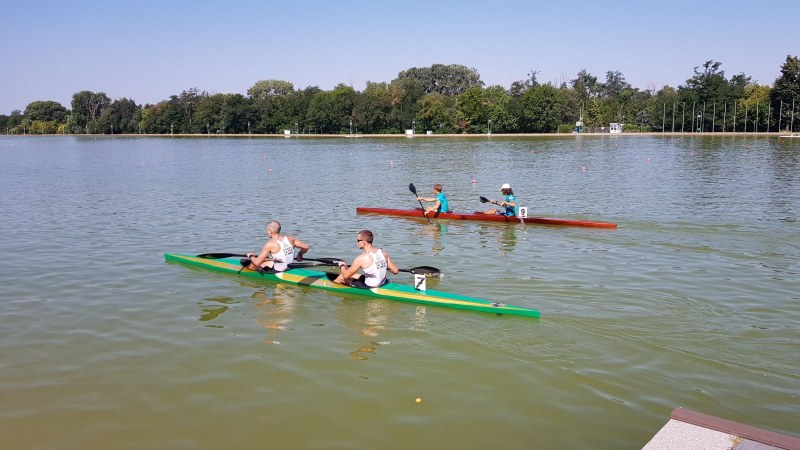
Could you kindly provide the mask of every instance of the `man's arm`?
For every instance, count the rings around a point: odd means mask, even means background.
[[[302,261],[304,254],[309,251],[309,246],[303,241],[290,236],[289,239],[291,244],[295,247],[300,249],[300,250],[294,259],[298,261]]]
[[[399,273],[399,268],[396,267],[388,253],[384,249],[383,252],[385,258],[387,262],[387,266],[392,273],[395,274]]]
[[[261,266],[267,259],[268,256],[272,253],[273,249],[273,241],[271,238],[264,246],[261,251],[257,256],[255,255],[250,256],[250,259],[253,265],[257,267]]]
[[[353,262],[349,267],[343,262],[339,266],[341,270],[341,276],[345,279],[351,278],[362,268],[363,260],[364,255],[360,255],[355,258]]]

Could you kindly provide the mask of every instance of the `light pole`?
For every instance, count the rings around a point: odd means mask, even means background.
[[[351,119],[349,123],[350,130],[350,134],[351,136],[353,134],[352,127],[353,124]]]
[[[172,123],[170,129],[171,130],[170,133],[171,135],[174,134],[173,131],[174,123]]]
[[[210,135],[210,130],[209,123],[207,123],[207,135]]]
[[[698,113],[697,118],[697,132],[702,132],[702,114],[700,113]]]
[[[415,119],[412,119],[412,134],[415,134]]]
[[[113,123],[112,125],[111,123],[111,133],[113,136],[114,132]]]
[[[491,135],[491,130],[492,120],[490,119],[488,119],[488,129],[487,134]]]
[[[250,121],[248,121],[248,134],[251,134],[250,127]]]

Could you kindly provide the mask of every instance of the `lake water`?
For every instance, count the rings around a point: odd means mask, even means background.
[[[800,139],[730,136],[631,136],[531,138],[236,139],[0,137],[0,432],[3,448],[160,448],[455,449],[581,448],[640,449],[664,424],[677,406],[788,434],[800,432]],[[257,283],[164,262],[163,253],[257,252],[265,240],[264,222],[279,219],[285,230],[311,244],[310,257],[355,257],[355,233],[368,227],[401,268],[431,264],[447,274],[428,287],[541,310],[542,318],[509,317],[338,295],[300,287]],[[438,222],[354,214],[356,206],[416,207],[409,183],[427,196],[433,183],[442,183],[455,211],[484,210],[477,196],[499,198],[499,185],[509,182],[529,215],[616,222],[617,230],[484,223]],[[413,282],[402,273],[394,281]]]

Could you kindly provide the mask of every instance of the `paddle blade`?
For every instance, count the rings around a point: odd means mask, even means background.
[[[244,254],[224,253],[209,253],[197,255],[198,258],[209,259],[219,259],[231,257],[238,257],[245,258],[248,256]]]
[[[415,267],[411,269],[401,271],[406,271],[415,274],[425,275],[426,278],[441,278],[443,275],[438,268],[433,267],[429,266],[418,266],[420,267]]]
[[[412,183],[409,184],[409,189],[415,196],[417,195],[417,191],[415,185]]]
[[[491,202],[490,200],[483,196],[479,196],[480,201],[483,203],[487,203]]]

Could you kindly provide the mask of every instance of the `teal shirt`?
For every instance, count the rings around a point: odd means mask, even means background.
[[[505,197],[504,201],[507,202],[514,202],[515,206],[513,207],[509,206],[505,206],[505,211],[504,215],[507,216],[517,216],[518,207],[515,196],[512,194],[510,194]]]
[[[448,200],[446,196],[443,192],[439,192],[436,196],[436,200],[440,203],[438,210],[438,212],[448,212],[449,210],[449,205]]]

